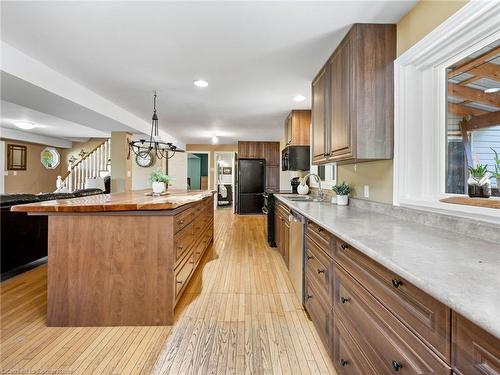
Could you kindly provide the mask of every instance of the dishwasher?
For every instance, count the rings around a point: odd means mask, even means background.
[[[303,304],[303,289],[304,253],[303,249],[304,241],[304,230],[305,220],[303,216],[292,210],[289,216],[290,227],[289,236],[289,275],[293,286],[301,304]]]

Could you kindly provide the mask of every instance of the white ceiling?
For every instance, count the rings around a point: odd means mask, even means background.
[[[4,41],[147,121],[151,115],[151,96],[153,88],[159,90],[159,105],[160,127],[185,143],[209,143],[213,133],[217,134],[220,143],[230,143],[239,140],[279,140],[282,135],[282,125],[286,112],[293,108],[310,108],[310,81],[352,24],[357,22],[396,23],[417,1],[375,1],[301,2],[107,2],[1,2],[1,32]],[[207,79],[209,86],[204,89],[194,88],[192,81],[199,78]],[[306,101],[298,104],[291,99],[299,93],[307,97]]]
[[[72,140],[80,138],[103,137],[109,136],[109,133],[100,131],[44,113],[40,112],[12,103],[2,100],[1,103],[1,112],[0,127],[20,130],[14,124],[15,121],[26,121],[34,123],[37,127],[29,131],[30,133]]]

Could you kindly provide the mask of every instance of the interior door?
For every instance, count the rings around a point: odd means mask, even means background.
[[[331,118],[330,147],[329,152],[333,158],[340,155],[344,157],[351,155],[351,132],[350,109],[350,78],[351,66],[350,62],[351,52],[351,43],[348,41],[339,47],[330,61],[330,70],[331,74],[330,78],[331,108]]]

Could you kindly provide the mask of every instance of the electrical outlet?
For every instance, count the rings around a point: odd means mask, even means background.
[[[357,164],[354,164],[353,168],[356,173],[357,171]]]
[[[364,198],[369,198],[369,185],[364,185]]]

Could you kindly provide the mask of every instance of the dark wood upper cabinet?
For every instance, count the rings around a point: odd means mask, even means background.
[[[346,163],[385,159],[391,159],[393,155],[393,119],[394,115],[393,70],[393,62],[396,56],[396,26],[381,24],[355,24],[350,30],[313,81],[312,86],[313,164],[333,162]]]
[[[286,146],[293,145],[309,146],[310,144],[311,110],[292,110],[285,120],[284,128],[285,128],[286,141]]]
[[[314,80],[312,84],[312,153],[313,163],[316,164],[322,163],[327,161],[327,156],[326,152],[327,148],[327,133],[330,127],[330,122],[327,101],[329,97],[329,84],[330,68],[327,64],[319,73]]]

